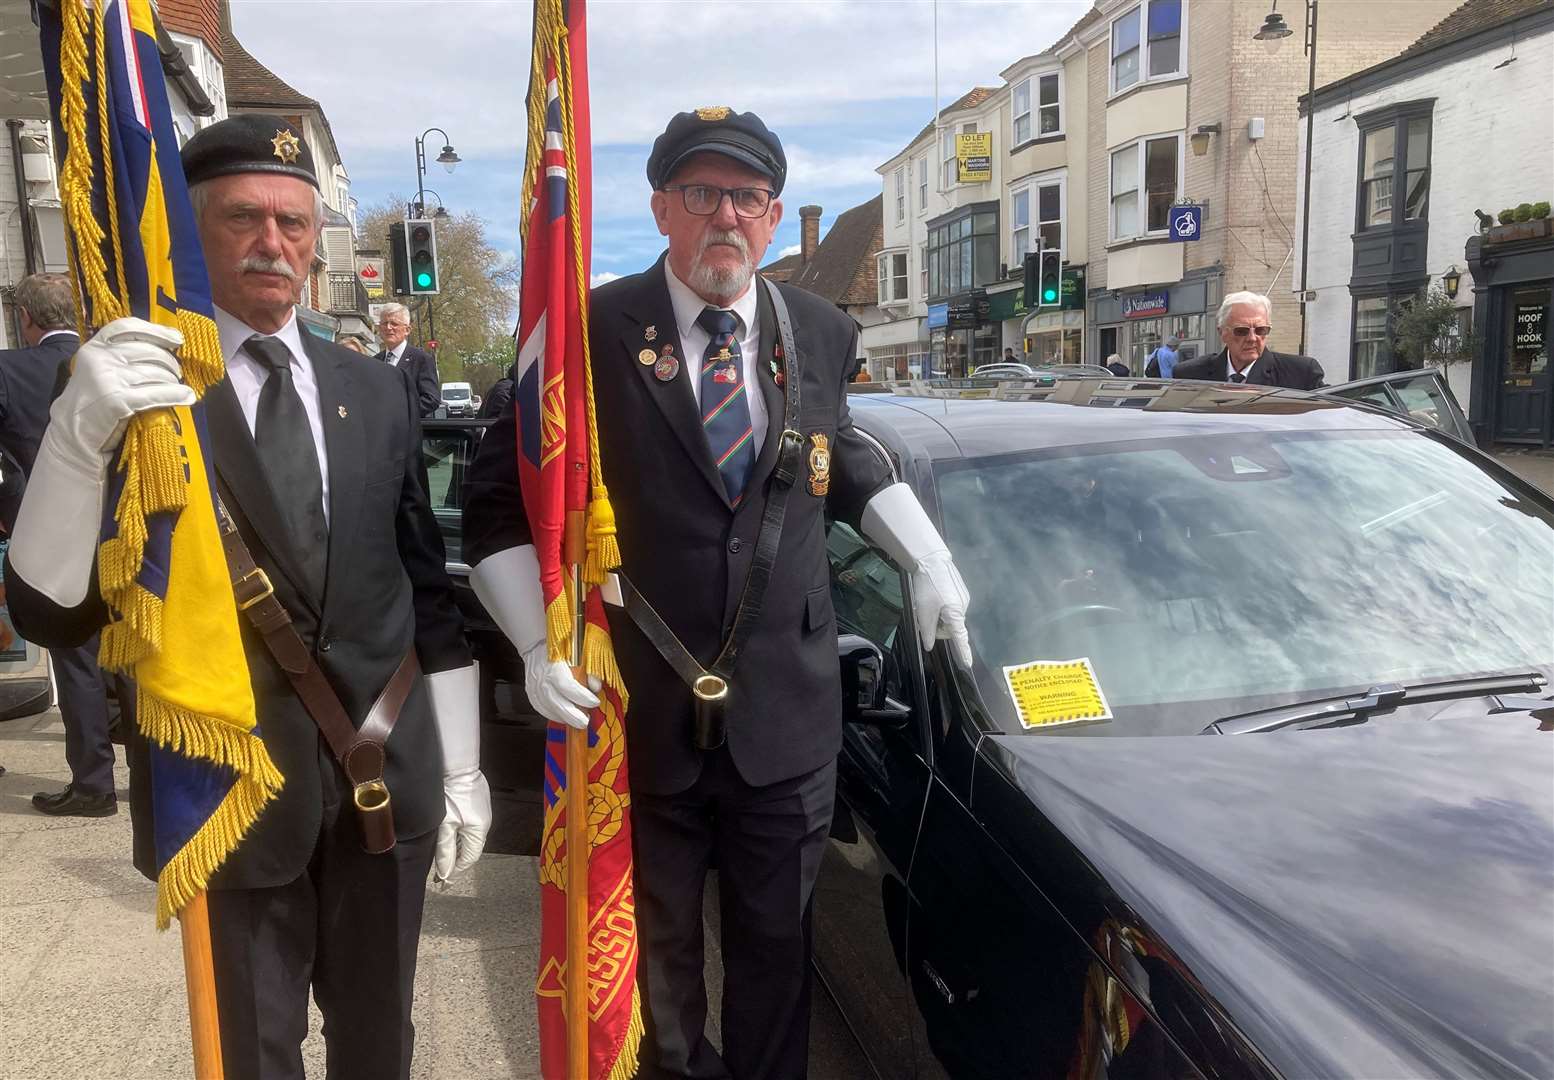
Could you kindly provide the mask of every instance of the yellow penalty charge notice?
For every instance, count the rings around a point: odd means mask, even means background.
[[[1043,729],[1063,725],[1111,720],[1112,714],[1089,659],[1085,657],[1067,661],[1039,661],[1003,668],[1004,676],[1022,726],[1027,729]]]

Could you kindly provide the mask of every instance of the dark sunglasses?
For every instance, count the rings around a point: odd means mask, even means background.
[[[1231,328],[1234,335],[1239,338],[1244,338],[1251,334],[1255,333],[1258,338],[1266,338],[1272,330],[1271,326],[1263,325],[1257,326],[1238,326]]]

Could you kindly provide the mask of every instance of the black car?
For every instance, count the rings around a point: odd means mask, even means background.
[[[1554,502],[1454,438],[1326,396],[1145,381],[1091,383],[1011,401],[873,394],[852,399],[853,420],[938,519],[972,595],[973,670],[954,667],[942,646],[926,662],[911,635],[909,581],[850,528],[833,524],[829,542],[847,700],[837,816],[814,907],[817,966],[881,1077],[1371,1077],[1554,1076],[1554,701],[1541,701],[1554,661]],[[1092,667],[1110,714],[1103,722],[1033,726],[1013,701],[1005,672],[1036,661],[1082,661]]]
[[[1541,701],[1554,664],[1554,502],[1456,439],[1364,405],[1296,392],[1137,380],[1071,380],[1051,386],[954,386],[852,396],[854,422],[938,520],[972,595],[973,669],[915,647],[908,580],[850,527],[833,523],[828,540],[847,710],[835,822],[817,887],[813,923],[817,968],[879,1077],[1554,1076],[1554,701]],[[516,656],[460,584],[489,699],[483,760],[499,799],[492,850],[534,850],[541,726],[523,703]],[[1093,670],[1109,719],[1027,728],[1004,673],[1036,661],[1083,661]],[[426,425],[431,486],[458,579],[458,486],[480,426],[467,422]]]

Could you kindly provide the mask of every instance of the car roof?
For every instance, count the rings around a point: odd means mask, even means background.
[[[1406,420],[1337,398],[1304,392],[1266,387],[1247,388],[1188,381],[1112,378],[1059,379],[1055,385],[1038,385],[1032,381],[1001,383],[947,380],[882,385],[849,396],[850,411],[857,426],[905,457],[946,460],[1124,441],[1261,431],[1334,430],[1418,430]]]

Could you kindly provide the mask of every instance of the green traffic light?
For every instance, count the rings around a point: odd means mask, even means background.
[[[1057,292],[1049,287],[1043,291],[1043,302],[1050,303],[1057,301]]]
[[[432,275],[424,271],[417,274],[416,283],[418,288],[430,288],[433,282]]]

